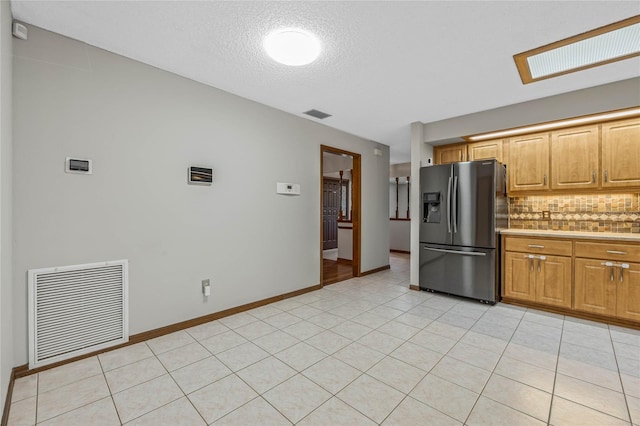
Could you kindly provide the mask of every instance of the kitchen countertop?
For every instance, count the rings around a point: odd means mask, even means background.
[[[635,234],[627,233],[599,232],[564,231],[560,230],[545,230],[523,229],[503,229],[499,231],[503,235],[509,235],[535,237],[556,237],[580,239],[593,239],[619,241],[629,241],[640,242],[640,233],[633,233]]]

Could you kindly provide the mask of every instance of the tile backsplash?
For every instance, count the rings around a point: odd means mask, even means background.
[[[591,195],[562,195],[509,197],[509,227],[516,229],[528,229],[561,230],[601,232],[640,233],[640,194],[595,194]],[[550,219],[543,218],[543,211],[550,211]]]

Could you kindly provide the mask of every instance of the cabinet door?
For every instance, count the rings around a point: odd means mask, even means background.
[[[599,130],[598,125],[587,126],[551,132],[551,189],[566,189],[595,188],[599,186],[598,180],[599,162]]]
[[[594,260],[579,258],[575,258],[575,289],[574,308],[577,310],[596,313],[611,316],[616,314],[616,274],[614,268],[602,265],[605,260]]]
[[[509,152],[508,181],[509,192],[528,191],[547,190],[549,186],[548,178],[549,174],[549,134],[528,135],[509,139]]]
[[[545,260],[535,259],[536,267],[536,301],[545,304],[570,308],[572,305],[572,263],[570,257],[554,256],[546,256]]]
[[[622,280],[618,275],[617,280],[617,316],[623,318],[638,321],[640,321],[640,264],[632,263],[629,269],[625,269],[621,272],[618,267],[618,274],[622,273]]]
[[[640,119],[636,118],[612,123],[606,123],[602,125],[602,151],[603,187],[640,187]]]
[[[512,252],[505,252],[505,264],[504,268],[505,278],[505,282],[503,288],[503,296],[517,299],[535,301],[535,278],[534,265],[531,259],[528,259],[524,253]]]
[[[467,148],[466,144],[456,144],[458,145],[447,146],[449,145],[442,146],[438,146],[434,147],[435,164],[447,164],[457,162],[466,161],[467,157]]]
[[[499,162],[504,163],[503,154],[503,139],[498,140],[492,140],[481,142],[471,143],[467,145],[468,159],[470,161],[490,159],[497,159]]]

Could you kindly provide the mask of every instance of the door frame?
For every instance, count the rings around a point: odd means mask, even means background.
[[[319,211],[320,217],[320,242],[319,246],[320,268],[320,283],[322,286],[323,278],[323,213],[322,208],[324,204],[323,182],[324,174],[324,161],[323,156],[324,152],[340,155],[344,154],[352,157],[353,161],[352,190],[352,265],[353,277],[357,277],[361,276],[361,154],[356,153],[324,145],[320,145],[320,207]]]

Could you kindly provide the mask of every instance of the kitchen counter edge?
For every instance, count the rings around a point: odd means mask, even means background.
[[[515,229],[514,228],[498,230],[501,235],[527,236],[530,237],[553,237],[579,239],[602,240],[640,242],[640,233],[624,233],[602,232],[560,231],[562,230],[544,230],[522,229]]]

